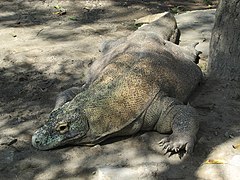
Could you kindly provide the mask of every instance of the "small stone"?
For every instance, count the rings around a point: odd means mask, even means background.
[[[23,122],[25,122],[25,119],[22,117],[15,117],[10,121],[12,121],[12,125],[17,125]]]
[[[182,169],[186,169],[186,165],[184,165],[183,164]]]
[[[229,136],[230,138],[234,138],[235,136],[231,134]]]
[[[92,147],[93,148],[100,148],[102,147],[98,144]]]
[[[94,151],[101,151],[102,149],[102,147],[101,146],[97,144],[98,145],[96,145],[90,148]]]
[[[227,132],[223,135],[228,138],[229,138],[229,132]]]
[[[230,138],[234,138],[234,135],[229,133],[228,130],[224,135],[225,137]]]

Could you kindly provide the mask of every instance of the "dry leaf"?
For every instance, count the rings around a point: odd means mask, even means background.
[[[232,145],[233,148],[239,150],[240,150],[240,144],[235,144],[237,145]]]
[[[226,162],[226,161],[219,159],[209,159],[204,162],[206,164],[225,164]]]

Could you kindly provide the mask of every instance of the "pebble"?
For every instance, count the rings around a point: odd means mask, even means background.
[[[225,137],[230,138],[234,138],[234,135],[230,133],[227,131],[224,135]]]

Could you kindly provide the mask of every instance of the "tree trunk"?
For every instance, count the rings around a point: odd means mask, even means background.
[[[209,59],[208,68],[208,73],[210,77],[219,79],[230,80],[240,80],[240,0],[220,0],[218,8],[216,12],[216,16],[215,23],[213,28],[211,40],[210,45]]]

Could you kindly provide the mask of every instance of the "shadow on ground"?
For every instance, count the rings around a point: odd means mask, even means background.
[[[199,9],[205,9],[212,8],[216,7],[217,1],[203,1],[199,0],[177,1],[168,1],[164,0],[158,1],[145,0],[141,1],[132,0],[116,1],[115,0],[111,1],[79,1],[73,0],[68,2],[60,1],[62,2],[48,0],[36,1],[13,1],[1,1],[0,7],[2,15],[0,16],[1,26],[11,27],[34,26],[42,24],[46,24],[60,19],[64,21],[72,20],[75,24],[80,25],[86,24],[93,23],[99,20],[103,20],[111,22],[117,20],[126,19],[126,17],[130,15],[134,15],[133,10],[139,11],[140,10],[146,11],[148,13],[152,14],[167,11],[171,11],[174,13],[184,12],[185,11]],[[65,10],[66,10],[66,15],[65,13],[61,14],[61,11],[56,7],[59,6]]]

